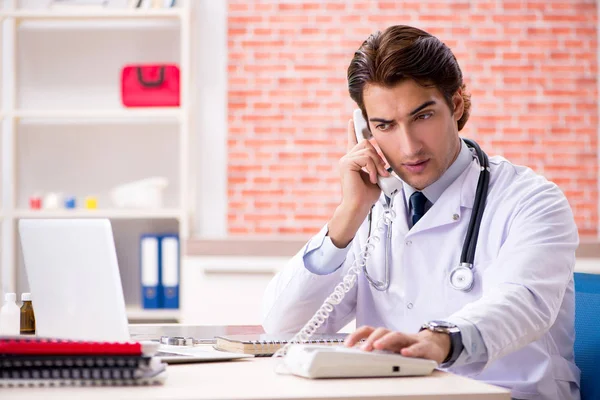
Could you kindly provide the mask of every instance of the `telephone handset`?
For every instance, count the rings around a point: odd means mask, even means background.
[[[390,171],[390,176],[384,177],[377,175],[378,184],[387,197],[391,198],[394,194],[402,189],[402,182],[393,171]],[[353,114],[354,129],[355,131],[357,142],[368,139],[372,136],[368,126],[367,122],[364,118],[360,109],[356,109]]]

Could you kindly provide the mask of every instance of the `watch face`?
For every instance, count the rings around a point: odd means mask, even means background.
[[[448,329],[457,327],[453,324],[445,321],[434,320],[429,322],[429,325],[433,327],[446,328]]]

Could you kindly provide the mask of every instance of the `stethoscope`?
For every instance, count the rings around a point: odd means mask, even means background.
[[[462,139],[469,147],[474,149],[480,165],[480,171],[473,208],[467,232],[462,251],[459,265],[452,270],[450,274],[450,284],[454,289],[466,292],[472,289],[474,282],[474,277],[473,264],[480,226],[485,207],[488,192],[490,172],[489,165],[489,161],[487,156],[476,142],[468,139]],[[391,233],[392,222],[390,221],[387,230],[385,244],[385,281],[381,282],[373,278],[368,274],[366,263],[362,266],[366,278],[375,289],[379,291],[386,291],[389,287],[390,283],[389,276],[388,249],[391,244]],[[368,238],[371,234],[372,216],[372,208],[368,215],[369,225]]]

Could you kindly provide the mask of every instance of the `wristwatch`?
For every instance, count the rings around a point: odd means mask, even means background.
[[[451,344],[449,353],[447,357],[440,366],[442,368],[448,368],[458,359],[464,347],[462,342],[462,338],[460,330],[457,326],[451,323],[444,321],[434,320],[436,321],[430,321],[422,325],[420,331],[427,329],[433,332],[449,334]]]

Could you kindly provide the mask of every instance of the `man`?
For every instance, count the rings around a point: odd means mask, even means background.
[[[450,371],[511,389],[514,399],[579,399],[579,371],[574,362],[574,296],[573,271],[579,235],[568,202],[558,187],[526,167],[514,165],[500,156],[490,157],[490,182],[473,264],[474,282],[471,290],[456,290],[451,284],[450,275],[458,266],[475,199],[480,169],[478,160],[458,135],[469,118],[470,100],[455,56],[440,40],[421,30],[406,26],[395,26],[369,37],[355,54],[348,70],[349,91],[368,123],[373,141],[355,139],[352,121],[348,122],[348,153],[339,161],[343,198],[329,222],[271,281],[264,296],[264,327],[269,332],[297,332],[312,316],[364,250],[369,231],[382,237],[372,251],[366,269],[374,280],[385,281],[384,263],[389,262],[389,287],[382,291],[374,287],[363,273],[318,331],[336,332],[355,318],[359,328],[345,340],[349,347],[364,339],[363,350],[388,349],[409,357],[421,357],[435,360]],[[388,177],[385,162],[402,180],[402,191],[388,199],[377,185],[377,174]],[[386,255],[384,234],[375,225],[387,206],[396,214],[390,229],[391,243]],[[371,209],[374,219],[367,218]]]

